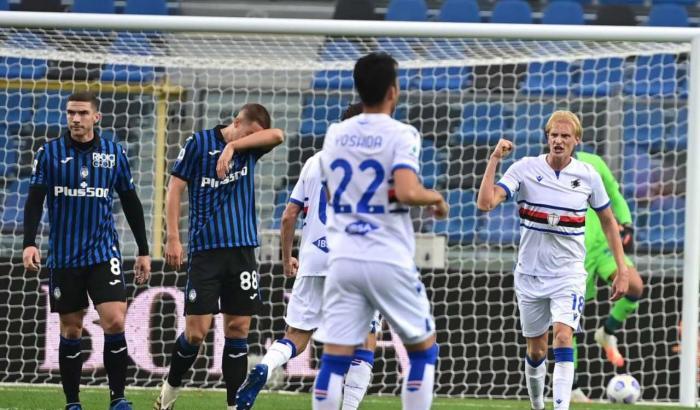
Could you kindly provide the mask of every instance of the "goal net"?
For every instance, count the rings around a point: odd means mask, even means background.
[[[286,130],[286,143],[263,157],[256,172],[257,203],[262,244],[260,251],[260,282],[265,308],[252,324],[249,340],[251,357],[262,355],[272,341],[283,336],[285,307],[292,283],[281,275],[278,233],[283,208],[305,160],[320,148],[327,128],[356,97],[351,72],[355,59],[370,51],[387,51],[399,61],[401,98],[394,117],[417,127],[423,136],[420,173],[424,184],[443,192],[451,207],[448,220],[436,221],[418,211],[412,213],[421,241],[418,263],[432,303],[440,349],[435,391],[446,396],[504,398],[527,397],[523,374],[524,340],[521,336],[512,273],[520,233],[516,202],[508,202],[488,215],[476,211],[475,196],[491,148],[501,136],[515,142],[514,155],[503,162],[499,174],[517,159],[544,152],[543,125],[555,109],[570,109],[582,117],[584,132],[581,150],[601,155],[619,181],[634,221],[635,251],[630,254],[646,284],[638,311],[626,321],[619,340],[628,371],[641,382],[644,400],[677,401],[679,393],[679,338],[688,121],[688,43],[552,41],[518,41],[498,39],[351,37],[1,28],[0,33],[0,227],[0,382],[58,383],[58,316],[49,312],[47,268],[37,276],[22,269],[23,210],[34,152],[44,143],[65,131],[65,101],[71,91],[88,88],[100,94],[100,134],[124,145],[145,212],[155,263],[149,286],[128,285],[129,303],[126,332],[129,348],[129,384],[155,387],[167,372],[172,344],[185,325],[182,317],[185,274],[162,266],[164,195],[167,173],[185,139],[194,131],[229,122],[243,103],[260,102],[271,111],[274,126]],[[603,324],[610,309],[608,286],[598,280],[597,298],[585,306],[584,334],[579,338],[579,375],[581,387],[594,398],[603,398],[605,386],[615,372],[593,340],[593,331]],[[397,394],[408,357],[386,323],[380,338],[370,393]],[[219,317],[205,344],[206,348],[186,378],[188,386],[222,387],[221,362],[224,335]],[[92,306],[87,313],[83,338],[83,384],[106,385],[102,363],[102,336]],[[309,391],[318,365],[319,350],[317,345],[294,359],[272,380],[271,389]],[[137,249],[117,201],[115,213],[127,269]],[[38,240],[46,258],[48,226],[44,217]],[[181,221],[181,239],[187,242],[186,206]]]

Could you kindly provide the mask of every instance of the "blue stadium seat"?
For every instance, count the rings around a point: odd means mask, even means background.
[[[684,6],[677,4],[657,4],[652,6],[649,12],[647,25],[650,26],[673,27],[685,27],[689,26],[688,13]]]
[[[575,1],[578,3],[583,4],[591,4],[592,2],[592,0],[550,0],[550,3],[564,1],[564,2]]]
[[[428,45],[430,52],[426,59],[441,61],[449,59],[462,59],[466,56],[467,46],[462,40],[442,39],[432,40],[432,44],[428,42]],[[422,41],[427,42],[427,39]]]
[[[281,221],[284,210],[289,200],[292,188],[282,188],[284,189],[277,190],[275,194],[275,201],[274,205],[272,225],[271,224],[270,229],[279,229],[281,225]]]
[[[125,14],[139,14],[162,15],[167,15],[168,13],[166,0],[126,0],[126,5],[124,11]]]
[[[655,199],[650,202],[647,211],[639,210],[637,220],[637,244],[638,250],[664,253],[673,252],[678,253],[682,252],[684,244],[684,227],[685,197],[681,196],[667,196]]]
[[[481,217],[485,220],[483,228],[479,230],[479,240],[493,245],[508,246],[517,246],[519,242],[520,234],[518,206],[514,200],[510,200],[503,203],[498,207],[490,212]]]
[[[64,111],[69,94],[61,92],[48,91],[43,94],[40,94],[36,102],[34,116],[32,120],[33,125],[38,129],[65,127],[67,123],[66,117]]]
[[[416,83],[415,88],[428,91],[433,90],[437,91],[442,90],[459,90],[467,88],[471,85],[472,77],[472,71],[471,67],[463,66],[458,67],[443,67],[421,68]],[[414,88],[413,83],[410,83],[412,88]]]
[[[425,186],[432,188],[438,185],[439,181],[445,178],[446,176],[448,161],[448,154],[447,150],[435,146],[434,140],[424,138],[422,141],[422,147],[420,159],[420,172],[422,181]]]
[[[556,1],[548,4],[543,12],[542,23],[547,24],[581,25],[585,24],[583,8],[580,3],[572,1]]]
[[[462,122],[458,131],[451,136],[451,144],[460,145],[470,144],[483,145],[493,145],[502,137],[507,126],[504,122],[504,108],[503,104],[497,102],[491,103],[486,102],[482,103],[470,103],[464,104],[462,112]]]
[[[354,86],[353,74],[352,70],[322,70],[314,73],[314,76],[312,82],[312,88],[316,90],[336,91],[345,90],[352,90]]]
[[[363,53],[360,49],[360,45],[353,41],[338,39],[334,39],[333,41],[329,41],[324,44],[319,54],[319,59],[324,62],[337,61],[354,61],[361,57]],[[354,84],[352,74],[352,70],[321,70],[314,73],[312,84],[312,88],[316,89],[333,90],[351,90]]]
[[[500,0],[494,7],[492,11],[491,20],[489,20],[493,23],[527,24],[532,24],[532,10],[529,4],[522,0]]]
[[[479,6],[476,0],[445,0],[442,4],[437,21],[446,22],[453,22],[476,23],[481,22]]]
[[[524,144],[531,145],[540,144],[545,141],[544,127],[549,117],[557,108],[555,103],[524,103],[516,105],[515,112],[515,116],[513,128],[514,132],[513,141],[517,147]]]
[[[0,0],[0,11],[5,11],[9,10],[9,4],[8,0]]]
[[[24,206],[29,188],[29,179],[14,180],[9,181],[0,194],[0,208],[4,211],[0,213],[0,225],[4,234],[19,234],[23,232],[23,222]]]
[[[624,71],[623,67],[624,59],[616,56],[611,58],[589,59],[583,61],[581,68],[581,72],[576,83],[573,88],[573,92],[578,95],[587,96],[608,96],[616,94],[621,91],[623,84],[623,77]]]
[[[0,126],[0,180],[3,180],[7,178],[14,178],[18,174],[19,166],[18,168],[19,154],[19,136],[14,133],[10,134],[4,126]]]
[[[666,137],[664,141],[664,149],[673,151],[678,150],[687,150],[688,138],[688,110],[685,105],[677,110],[673,110],[667,112],[668,116],[666,119],[666,131],[667,129]]]
[[[651,194],[651,188],[659,183],[661,179],[662,164],[662,160],[656,159],[651,155],[646,147],[637,147],[626,143],[624,149],[623,164],[622,168],[621,189],[626,198],[648,198]]]
[[[33,79],[45,78],[47,71],[47,60],[12,57],[0,57],[0,77],[10,79],[14,78]],[[8,35],[4,42],[7,47],[22,49],[45,49],[50,48],[41,36],[33,32],[16,32]]]
[[[697,0],[652,0],[652,5],[661,4],[679,4],[696,7],[697,5]]]
[[[676,77],[677,71],[677,65],[675,61],[676,56],[672,54],[657,54],[650,56],[638,56],[634,65],[633,76],[626,81],[624,88],[625,93],[638,96],[676,95],[679,90],[679,82]]]
[[[642,5],[644,4],[644,0],[598,0],[598,4],[603,5]]]
[[[464,244],[469,244],[473,243],[479,228],[478,222],[481,213],[476,209],[475,191],[471,190],[466,190],[457,189],[448,191],[447,197],[447,201],[450,207],[449,215],[446,220],[437,220],[433,226],[434,232],[439,235],[446,235],[449,245]]]
[[[103,81],[142,83],[152,82],[156,77],[156,71],[155,67],[149,66],[141,66],[125,64],[105,64],[102,70],[101,79]],[[138,33],[120,32],[110,47],[110,52],[128,56],[147,56],[152,54],[153,49],[149,39],[145,34]]]
[[[306,98],[303,104],[300,128],[299,132],[301,137],[323,137],[328,127],[331,123],[339,122],[343,111],[346,109],[350,102],[349,100],[335,96],[331,96],[320,94],[316,94]]]
[[[417,59],[418,56],[411,46],[410,39],[406,38],[402,38],[382,37],[377,40],[377,46],[379,50],[389,54],[398,61],[402,61],[406,60],[411,61]]]
[[[627,104],[624,109],[623,124],[623,139],[626,145],[645,148],[648,150],[657,151],[662,150],[665,130],[663,109],[659,104],[651,103],[638,103],[634,104]]]
[[[398,21],[414,21],[418,22],[423,21],[427,21],[427,15],[428,9],[424,0],[391,0],[387,8],[387,11],[385,16],[385,20]]]
[[[71,9],[72,12],[83,13],[101,13],[110,14],[115,13],[115,7],[114,0],[73,0],[73,5]]]
[[[529,64],[525,80],[521,85],[521,92],[528,94],[547,95],[565,95],[569,92],[571,79],[571,74],[570,72],[571,64],[563,61],[550,61],[545,63],[534,62]]]
[[[28,123],[31,119],[34,104],[33,95],[28,93],[24,93],[18,90],[9,90],[9,93],[0,93],[0,126],[2,130],[10,135],[17,134],[24,124]]]

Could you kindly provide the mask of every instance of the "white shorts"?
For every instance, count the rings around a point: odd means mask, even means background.
[[[586,277],[582,275],[566,277],[551,277],[535,276],[515,273],[515,291],[518,303],[523,337],[538,337],[546,333],[554,322],[562,323],[570,327],[575,331],[578,329],[585,302],[584,297],[586,285]]]
[[[378,310],[396,332],[405,344],[415,344],[424,341],[435,332],[435,326],[425,289],[416,270],[407,270],[392,264],[346,259],[335,259],[330,265],[324,292],[323,321],[324,335],[317,335],[316,339],[322,342],[343,345],[360,345],[367,335],[367,320],[372,317],[373,311]]]
[[[322,320],[322,311],[325,277],[321,276],[304,276],[296,278],[287,308],[285,319],[286,324],[291,327],[302,330],[311,331],[319,328]],[[375,311],[369,326],[369,333],[375,333],[379,328],[380,317],[378,312]]]

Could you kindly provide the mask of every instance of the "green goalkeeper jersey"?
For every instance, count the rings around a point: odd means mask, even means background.
[[[619,184],[606,164],[600,156],[593,154],[579,151],[575,154],[577,159],[593,166],[596,171],[600,174],[606,191],[611,201],[612,210],[617,220],[621,224],[632,224],[631,213],[629,207],[621,193],[619,188]],[[597,214],[592,208],[588,208],[585,221],[585,247],[587,253],[592,253],[597,250],[608,247],[607,241]]]

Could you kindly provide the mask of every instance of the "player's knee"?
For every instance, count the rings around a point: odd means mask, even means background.
[[[247,338],[249,332],[250,324],[250,319],[248,318],[247,320],[243,319],[239,320],[232,320],[226,323],[225,330],[225,336],[229,338]]]
[[[558,331],[554,336],[554,345],[560,347],[568,347],[572,346],[573,336],[571,332],[563,331]]]
[[[643,295],[644,287],[643,281],[637,273],[636,275],[631,275],[629,284],[628,295],[638,299]]]
[[[123,316],[119,315],[115,315],[113,316],[107,317],[102,320],[102,327],[105,333],[110,334],[119,333],[124,332],[125,324],[125,320]]]
[[[76,323],[71,324],[63,325],[61,330],[61,334],[64,338],[71,339],[77,339],[81,338],[83,329],[82,324]]]
[[[206,334],[205,332],[198,331],[194,330],[196,331],[190,331],[185,333],[185,338],[188,344],[195,346],[197,346],[201,345],[204,341]]]
[[[527,356],[533,361],[538,362],[546,358],[547,352],[547,348],[545,345],[544,347],[540,346],[528,346],[527,351]]]

